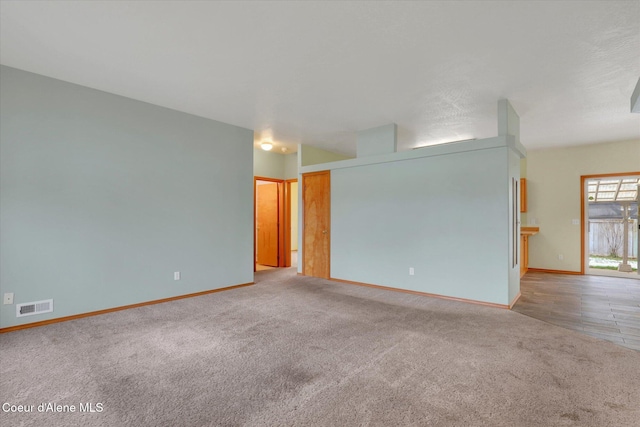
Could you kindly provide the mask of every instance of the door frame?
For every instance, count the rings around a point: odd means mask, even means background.
[[[283,237],[284,241],[283,243],[284,249],[284,262],[286,267],[291,267],[291,217],[298,214],[298,212],[291,212],[291,200],[292,196],[291,183],[298,183],[298,179],[288,179],[284,181],[284,228],[285,228]]]
[[[290,226],[291,228],[291,182],[297,182],[297,179],[291,180],[276,179],[272,178],[258,176],[254,176],[254,194],[253,199],[254,203],[253,222],[253,271],[256,272],[256,229],[257,199],[257,181],[264,181],[273,182],[278,184],[278,204],[277,208],[278,216],[278,267],[291,267],[290,243],[291,235]]]
[[[640,171],[635,172],[613,173],[581,175],[580,180],[580,185],[581,217],[582,224],[581,231],[581,274],[586,275],[586,269],[585,264],[586,256],[585,252],[586,248],[586,232],[588,225],[588,212],[586,208],[586,200],[585,196],[587,192],[586,183],[587,180],[600,178],[621,177],[627,176],[640,175]]]

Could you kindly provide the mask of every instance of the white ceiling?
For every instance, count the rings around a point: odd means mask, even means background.
[[[521,139],[527,150],[640,138],[640,115],[630,113],[630,97],[640,75],[640,1],[609,1],[329,2],[45,1],[1,1],[0,6],[0,60],[2,64],[255,130],[257,139],[271,137],[277,145],[301,143],[353,155],[357,131],[394,122],[398,124],[398,150],[436,143],[497,135],[497,99],[508,98],[521,117]]]

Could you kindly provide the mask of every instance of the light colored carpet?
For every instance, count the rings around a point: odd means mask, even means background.
[[[255,286],[0,335],[1,403],[29,405],[52,402],[59,404],[102,403],[102,413],[0,413],[1,426],[279,426],[283,425],[336,426],[370,425],[381,426],[427,425],[434,426],[637,426],[640,415],[640,353],[505,310],[294,276],[293,268],[258,272]]]

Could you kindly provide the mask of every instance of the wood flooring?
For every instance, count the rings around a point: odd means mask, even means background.
[[[521,280],[521,297],[512,309],[517,312],[559,326],[612,342],[625,347],[640,351],[640,280],[625,278],[552,274],[529,271]]]

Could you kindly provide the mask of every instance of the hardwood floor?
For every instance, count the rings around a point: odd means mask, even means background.
[[[610,341],[625,347],[640,351],[640,280],[586,275],[580,276],[532,272],[528,272],[521,280],[521,297],[512,309],[517,312],[559,326],[578,331],[585,334]]]

